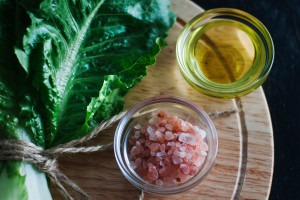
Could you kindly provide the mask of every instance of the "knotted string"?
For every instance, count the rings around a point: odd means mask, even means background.
[[[71,200],[75,199],[71,195],[67,190],[63,184],[67,186],[75,193],[77,198],[85,200],[90,199],[88,195],[78,186],[72,181],[65,176],[58,168],[58,164],[57,160],[60,155],[67,153],[77,153],[81,152],[85,153],[99,151],[104,150],[113,145],[110,143],[105,145],[101,145],[86,147],[74,147],[77,145],[81,144],[90,140],[98,135],[102,131],[108,128],[115,122],[121,119],[125,115],[125,111],[119,114],[102,123],[97,127],[89,134],[79,139],[63,144],[57,146],[46,150],[30,142],[22,140],[0,140],[0,160],[13,160],[27,162],[35,165],[40,171],[45,172],[54,184],[56,184],[59,190],[66,199]]]
[[[103,122],[97,127],[89,134],[79,139],[63,144],[57,146],[49,149],[45,149],[41,148],[30,142],[22,140],[13,140],[9,139],[5,140],[0,140],[0,160],[10,160],[21,161],[33,164],[41,171],[46,173],[53,183],[57,185],[58,189],[63,196],[68,200],[72,200],[74,199],[65,187],[66,186],[70,188],[75,194],[76,198],[86,200],[91,198],[78,186],[58,169],[58,164],[57,160],[60,155],[67,153],[86,153],[105,150],[110,147],[111,147],[113,143],[102,145],[93,146],[85,147],[74,147],[77,145],[82,144],[90,140],[98,135],[102,131],[108,128],[113,124],[118,121],[124,116],[126,112],[123,112]],[[235,109],[230,111],[211,113],[209,115],[212,119],[229,115],[240,111]],[[138,199],[143,199],[144,195],[143,190]]]

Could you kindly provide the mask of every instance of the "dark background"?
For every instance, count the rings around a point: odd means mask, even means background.
[[[275,61],[271,72],[263,87],[269,106],[271,116],[273,125],[275,149],[275,161],[273,181],[269,200],[295,200],[300,199],[300,166],[300,108],[298,104],[300,103],[300,23],[300,0],[283,0],[279,1],[275,0],[192,0],[205,9],[220,8],[220,7],[235,8],[246,11],[259,19],[267,28],[272,36],[275,47]]]

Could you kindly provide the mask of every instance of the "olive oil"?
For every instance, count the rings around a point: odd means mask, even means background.
[[[184,47],[184,53],[189,69],[197,79],[201,79],[201,81],[211,81],[220,84],[230,84],[245,79],[249,80],[257,78],[265,66],[260,64],[261,62],[265,62],[266,56],[265,48],[259,48],[264,45],[257,33],[246,25],[236,21],[230,20],[217,20],[205,24],[195,29],[188,37]]]

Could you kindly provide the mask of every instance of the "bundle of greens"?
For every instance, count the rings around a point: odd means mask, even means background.
[[[174,23],[175,15],[168,10],[169,4],[168,0],[39,0],[0,0],[0,139],[14,139],[30,141],[43,148],[49,148],[81,137],[87,134],[92,130],[102,121],[120,112],[123,108],[125,94],[146,75],[147,66],[155,64],[155,57],[159,52],[169,29]],[[32,164],[12,161],[2,161],[0,165],[0,199],[10,200],[21,199],[52,199],[45,174],[37,170]]]

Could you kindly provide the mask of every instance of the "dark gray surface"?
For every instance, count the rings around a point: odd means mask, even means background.
[[[273,181],[271,191],[270,200],[295,200],[300,199],[300,116],[300,109],[299,105],[300,101],[300,25],[300,0],[289,0],[285,1],[267,0],[192,0],[205,9],[225,7],[235,8],[246,11],[259,19],[267,28],[273,37],[275,48],[275,61],[270,75],[263,86],[268,103],[272,120],[274,133],[275,153],[275,163]]]

